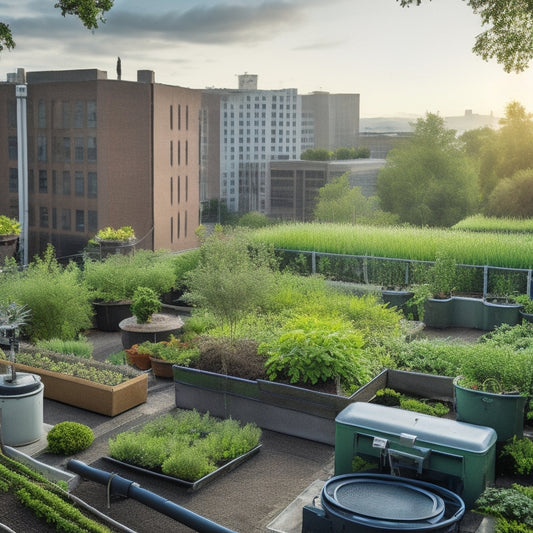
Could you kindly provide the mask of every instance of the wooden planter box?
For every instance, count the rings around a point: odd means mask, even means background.
[[[108,416],[114,416],[147,401],[148,378],[147,374],[142,374],[115,386],[102,385],[88,380],[51,371],[15,363],[15,367],[17,371],[40,375],[44,388],[44,397],[77,407]]]
[[[262,380],[249,380],[173,365],[175,392],[175,401],[178,408],[195,409],[222,418],[236,418],[244,423],[253,422],[262,428],[318,442],[334,445],[335,433],[335,417],[350,403],[358,401],[371,401],[378,389],[389,387],[396,390],[429,398],[449,401],[453,401],[453,379],[447,377],[391,370],[385,370],[349,397],[323,393],[284,384]]]

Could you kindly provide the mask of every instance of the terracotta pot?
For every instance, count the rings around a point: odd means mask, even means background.
[[[142,370],[147,370],[151,368],[151,357],[147,354],[142,354],[137,351],[137,343],[130,348],[125,350],[127,357],[129,363],[133,365]]]
[[[150,356],[150,360],[153,374],[158,377],[167,378],[173,378],[173,367],[172,369],[174,363],[170,362]]]

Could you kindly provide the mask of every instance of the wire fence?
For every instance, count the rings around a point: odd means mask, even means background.
[[[427,282],[429,270],[436,262],[428,261],[359,255],[350,255],[311,251],[276,249],[282,267],[304,275],[321,274],[329,280],[375,285],[387,289],[398,289]],[[532,281],[533,269],[509,268],[485,265],[456,264],[454,293],[482,295],[483,298],[492,297],[508,298],[520,294],[527,294],[531,297],[533,292]]]

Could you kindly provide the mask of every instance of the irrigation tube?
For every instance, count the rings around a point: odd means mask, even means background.
[[[85,478],[110,487],[111,494],[132,498],[160,512],[193,529],[199,533],[235,533],[235,532],[190,511],[166,499],[140,487],[137,483],[114,474],[98,469],[91,467],[80,461],[72,459],[67,462],[67,468]]]

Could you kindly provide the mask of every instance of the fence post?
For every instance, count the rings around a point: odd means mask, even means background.
[[[533,270],[529,269],[527,275],[527,288],[526,292],[530,298],[533,298],[532,289],[533,289],[532,284],[532,271]]]
[[[316,274],[316,252],[314,251],[311,252],[312,266],[312,273],[313,275]]]
[[[483,299],[485,299],[488,291],[488,267],[486,264],[483,268]]]

